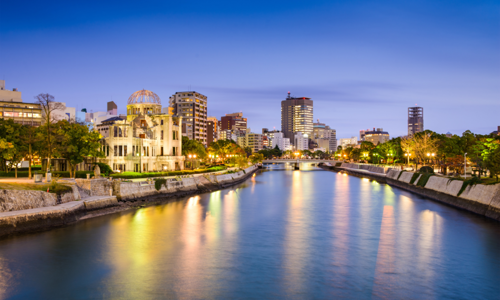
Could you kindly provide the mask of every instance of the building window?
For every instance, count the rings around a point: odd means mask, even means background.
[[[124,148],[124,156],[127,156],[127,145],[125,145]]]
[[[135,145],[133,145],[132,148],[132,156],[135,157]]]
[[[110,157],[109,156],[109,146],[107,146],[107,152],[106,156]]]
[[[116,126],[115,128],[114,126],[114,137],[117,137],[118,135],[117,131],[118,131]]]
[[[124,156],[121,154],[123,154],[122,150],[122,146],[121,145],[117,148],[119,148],[119,156]]]
[[[114,156],[117,156],[117,147],[115,144],[114,149]]]
[[[165,148],[161,147],[161,154],[159,155],[163,156],[164,154],[164,150],[163,149]]]
[[[161,130],[161,140],[165,139],[164,138],[164,132],[165,131]]]
[[[122,132],[122,128],[120,127],[118,128],[119,136],[119,137],[123,137]]]
[[[177,151],[176,147],[171,148],[173,149],[173,156],[177,156],[176,149]]]
[[[164,124],[164,120],[161,120],[161,125],[163,125]]]
[[[147,148],[147,155],[149,158],[149,146],[145,147]]]

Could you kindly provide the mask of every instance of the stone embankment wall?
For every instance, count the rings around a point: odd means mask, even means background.
[[[257,166],[252,166],[242,171],[233,174],[215,175],[208,175],[178,179],[167,179],[165,184],[157,191],[154,183],[138,182],[127,182],[117,181],[113,182],[113,194],[121,201],[134,201],[149,197],[186,194],[198,191],[204,192],[216,189],[237,183],[238,181],[243,180],[257,169]]]
[[[375,173],[385,174],[388,170],[393,169],[390,167],[382,167],[365,164],[346,163],[342,163],[341,168],[346,168],[353,169],[362,170]]]
[[[472,186],[467,186],[463,192],[459,195],[463,185],[463,181],[457,180],[451,180],[448,178],[436,176],[431,176],[423,188],[416,185],[421,174],[412,185],[410,181],[414,173],[392,170],[387,173],[387,182],[392,185],[396,186],[450,205],[471,211],[500,221],[500,184],[490,185],[479,184]]]
[[[57,195],[53,193],[48,193],[44,191],[24,190],[0,190],[0,212],[16,211],[21,210],[29,209],[52,206],[73,201],[79,196],[75,194],[75,187],[72,192],[65,193],[61,195]]]
[[[110,196],[113,189],[113,185],[112,182],[104,178],[99,179],[75,179],[77,186],[84,190],[87,195],[92,196]]]
[[[129,201],[164,198],[191,193],[211,191],[242,182],[258,169],[255,165],[240,172],[222,175],[208,175],[196,177],[184,178],[178,181],[171,179],[167,180],[166,186],[162,186],[159,192],[153,184],[133,182],[109,181],[105,179],[89,180],[77,180],[77,183],[72,185],[73,192],[67,193],[58,200],[56,195],[38,191],[0,191],[0,208],[5,209],[0,214],[0,237],[16,233],[41,230],[73,223],[88,216],[87,212],[119,205],[125,206],[128,204],[118,202],[118,198],[123,201]],[[86,193],[79,194],[80,189],[88,192],[91,196]],[[109,196],[109,189],[117,196]],[[82,201],[72,201],[80,197]],[[78,184],[83,185],[78,188]]]

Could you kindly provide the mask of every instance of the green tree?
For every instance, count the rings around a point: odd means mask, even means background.
[[[264,155],[261,153],[255,153],[253,154],[249,157],[251,162],[254,164],[259,163],[257,162],[262,162],[264,159]]]
[[[51,160],[53,156],[53,150],[55,146],[54,132],[53,128],[52,123],[56,122],[55,115],[54,111],[64,109],[64,105],[60,103],[54,101],[55,97],[47,93],[45,94],[42,93],[34,97],[37,99],[36,103],[39,104],[42,110],[42,122],[40,139],[44,140],[43,154],[47,159],[47,171],[49,171],[51,164]]]
[[[91,130],[88,126],[79,123],[63,120],[52,125],[56,132],[55,139],[56,143],[54,149],[55,154],[59,157],[65,158],[70,166],[70,177],[74,177],[76,174],[76,165],[84,161],[85,157],[93,157],[100,156],[100,150],[101,146],[99,142],[99,134],[95,131]]]
[[[196,154],[199,159],[205,159],[207,155],[205,147],[198,141],[189,139],[188,137],[184,136],[182,136],[182,155],[187,156],[190,154]]]
[[[490,172],[491,176],[495,176],[496,177],[496,181],[498,181],[500,173],[500,147],[497,147],[497,148],[493,150],[489,157],[487,162],[486,165]]]
[[[247,146],[248,147],[245,147],[243,148],[247,156],[247,157],[251,155],[252,155],[252,148],[251,148]]]

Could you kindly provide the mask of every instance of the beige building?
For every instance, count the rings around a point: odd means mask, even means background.
[[[16,89],[8,90],[5,87],[5,81],[0,79],[0,118],[9,119],[13,119],[16,123],[20,124],[36,126],[40,126],[42,121],[42,110],[39,104],[33,103],[26,103],[22,102],[21,92]]]
[[[386,142],[389,141],[390,137],[388,132],[383,131],[383,128],[376,128],[378,129],[373,128],[373,131],[365,131],[364,140],[372,143],[375,145],[381,144]]]
[[[237,142],[239,146],[243,148],[248,147],[252,148],[252,152],[257,152],[263,149],[263,136],[262,134],[252,133],[248,133],[244,136],[241,136],[237,138]]]
[[[194,91],[188,91],[184,92],[178,92],[170,97],[170,107],[172,107],[174,115],[182,117],[182,135],[186,136],[190,139],[193,139],[198,141],[207,146],[207,98],[208,97]]]
[[[162,113],[160,98],[152,91],[142,90],[131,95],[128,101],[126,121],[116,116],[106,120],[96,126],[96,130],[102,135],[102,148],[106,157],[100,160],[111,166],[113,170],[143,172],[180,170],[184,168],[184,158],[182,154],[181,123],[183,118]]]

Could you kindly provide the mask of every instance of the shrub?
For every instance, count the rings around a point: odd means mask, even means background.
[[[424,166],[420,168],[419,172],[422,173],[434,174],[434,172],[433,168],[432,168],[428,166]]]
[[[410,181],[410,184],[414,184],[414,183],[421,174],[419,173],[414,173]]]
[[[108,176],[113,173],[112,169],[108,164],[104,163],[96,162],[98,163],[94,163],[94,165],[98,165],[100,169],[101,174],[105,174],[103,175]]]
[[[227,168],[222,166],[218,166],[216,167],[212,167],[207,169],[185,170],[179,171],[157,172],[146,172],[142,173],[136,172],[130,172],[116,173],[109,175],[113,178],[131,179],[134,178],[147,178],[156,177],[171,176],[188,175],[204,173],[221,171]]]
[[[166,184],[167,180],[165,179],[155,179],[155,188],[158,192],[160,190],[162,185],[165,185],[166,188]]]
[[[417,186],[424,187],[425,187],[426,184],[431,176],[435,176],[433,175],[435,174],[423,173],[419,180],[418,179]]]

